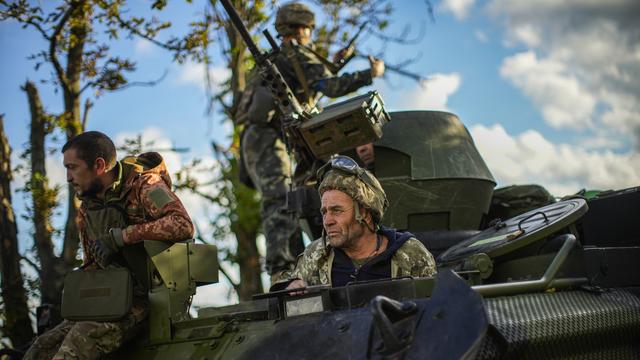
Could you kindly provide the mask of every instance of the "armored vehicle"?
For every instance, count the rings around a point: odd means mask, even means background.
[[[438,274],[435,278],[409,278],[353,283],[341,288],[310,287],[305,295],[292,295],[288,290],[256,295],[253,300],[230,306],[200,309],[196,318],[189,317],[186,304],[198,285],[217,281],[214,251],[205,245],[189,244],[161,245],[146,242],[151,308],[149,329],[110,357],[114,359],[195,359],[292,358],[362,359],[395,358],[424,359],[516,359],[527,358],[640,359],[640,246],[637,216],[640,205],[640,188],[596,193],[589,198],[574,196],[510,217],[489,219],[495,182],[465,127],[453,113],[420,111],[392,113],[381,140],[375,141],[376,173],[389,196],[391,206],[383,223],[412,232],[437,256]]]

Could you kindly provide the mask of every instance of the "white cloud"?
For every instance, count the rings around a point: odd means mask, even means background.
[[[400,97],[399,108],[429,109],[430,110],[448,110],[448,98],[457,91],[461,83],[461,79],[459,73],[442,74],[438,73],[430,76],[420,84],[416,84],[414,88],[405,93]]]
[[[500,69],[500,75],[509,80],[529,96],[540,109],[546,121],[552,126],[558,128],[566,127],[575,128],[580,128],[590,124],[590,120],[596,104],[594,96],[587,91],[576,77],[570,73],[565,64],[549,59],[538,59],[534,51],[528,51],[505,58]]]
[[[63,158],[61,154],[57,154],[56,156],[49,156],[46,158],[45,165],[50,186],[62,185],[67,185],[66,174],[66,170],[63,164]]]
[[[461,20],[465,19],[468,15],[470,10],[473,6],[476,0],[445,0],[441,3],[440,8],[445,11],[450,12],[457,18],[455,19]]]
[[[238,298],[231,285],[226,279],[220,279],[219,283],[202,286],[198,287],[195,295],[192,300],[192,306],[196,309],[204,307],[219,306],[227,305],[238,302]]]
[[[565,144],[555,144],[546,139],[537,131],[529,130],[515,136],[509,135],[501,125],[496,124],[490,127],[479,125],[473,126],[470,131],[479,150],[500,186],[515,184],[535,183],[544,185],[555,197],[574,193],[582,188],[601,189],[618,189],[635,186],[640,182],[640,155],[629,152],[620,154],[608,150],[596,151]]]
[[[541,42],[539,30],[530,24],[524,24],[522,25],[514,26],[506,41],[506,46],[513,46],[519,42],[523,43],[529,47],[537,47]]]
[[[506,43],[513,46],[521,44],[530,50],[509,57],[503,61],[501,73],[532,99],[548,123],[556,127],[569,127],[578,128],[588,124],[597,132],[607,128],[612,139],[624,137],[626,143],[634,139],[636,148],[640,149],[640,40],[640,3],[636,0],[614,0],[605,2],[594,0],[572,0],[562,1],[544,0],[533,2],[501,0],[492,0],[486,6],[487,11],[504,24]]]
[[[474,35],[479,42],[485,43],[489,41],[487,34],[483,31],[479,29],[478,29],[474,31]]]
[[[135,54],[140,55],[147,55],[152,53],[155,49],[155,45],[153,44],[149,41],[145,39],[140,38],[136,38],[135,42],[134,43],[134,50]]]
[[[194,85],[202,89],[206,89],[205,66],[206,65],[192,62],[187,62],[179,66],[179,73],[176,81],[181,84]],[[230,76],[230,72],[228,68],[224,67],[210,67],[208,71],[213,87],[212,91],[215,92],[220,91],[222,83],[224,83]]]

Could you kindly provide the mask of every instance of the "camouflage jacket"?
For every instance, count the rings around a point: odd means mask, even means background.
[[[302,279],[309,285],[324,285],[331,284],[332,267],[335,254],[335,250],[321,239],[317,239],[311,243],[299,257],[296,267],[289,277],[289,280],[298,279]],[[413,237],[409,237],[396,251],[391,258],[391,278],[406,276],[419,277],[426,277],[435,275],[436,271],[436,264],[432,255],[424,246],[421,242]],[[387,230],[383,233],[389,238],[389,234],[402,234]]]
[[[119,177],[107,191],[103,200],[90,197],[81,198],[82,202],[76,220],[79,233],[84,252],[83,263],[87,264],[93,261],[93,255],[90,250],[89,242],[109,231],[113,227],[122,227],[123,235],[129,242],[134,243],[144,240],[154,240],[175,242],[188,239],[193,236],[194,226],[188,214],[180,200],[171,190],[171,181],[162,157],[157,153],[146,153],[136,157],[128,157],[117,163]]]
[[[288,44],[283,44],[281,52],[277,53],[273,61],[289,86],[301,104],[315,105],[321,94],[334,98],[342,96],[372,83],[372,77],[369,69],[351,73],[347,73],[337,76],[332,73],[318,56],[305,47]],[[247,87],[241,98],[234,119],[239,123],[265,123],[271,121],[275,114],[275,104],[270,92],[264,85],[256,68],[250,73]],[[296,66],[300,71],[302,77],[296,72]]]

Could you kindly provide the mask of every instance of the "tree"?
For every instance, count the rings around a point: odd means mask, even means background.
[[[216,144],[212,145],[217,159],[223,164],[218,179],[221,186],[213,202],[225,209],[212,220],[216,236],[222,238],[234,234],[237,243],[236,252],[227,251],[226,259],[237,263],[240,271],[240,281],[234,285],[240,300],[249,300],[253,294],[262,292],[260,257],[256,242],[260,230],[259,199],[255,191],[241,184],[238,179],[238,152],[241,129],[234,125],[230,148],[226,150]],[[235,27],[217,10],[215,1],[211,1],[213,12],[212,19],[221,41],[229,45],[221,49],[231,74],[225,90],[213,96],[222,106],[226,122],[231,120],[245,87],[250,61],[247,57],[246,45]],[[248,29],[253,30],[267,19],[266,10],[269,3],[273,8],[273,3],[261,0],[247,1],[233,0],[233,4],[243,18]],[[227,95],[231,96],[230,104],[224,100]],[[225,218],[229,221],[220,221]]]
[[[78,237],[74,221],[76,210],[73,188],[68,188],[66,225],[64,229],[61,256],[56,256],[51,238],[52,229],[48,220],[55,204],[55,190],[47,187],[44,145],[51,134],[61,133],[66,140],[85,130],[92,104],[105,92],[119,91],[135,85],[152,85],[158,81],[136,82],[128,80],[137,67],[132,60],[111,55],[110,44],[119,40],[121,35],[144,38],[169,52],[178,63],[190,58],[201,62],[208,67],[211,63],[209,52],[213,36],[217,36],[221,51],[231,74],[223,92],[211,94],[211,101],[220,104],[226,122],[231,119],[246,84],[246,77],[253,63],[238,33],[220,10],[216,0],[209,0],[204,17],[190,23],[189,31],[181,36],[163,36],[172,23],[155,18],[168,4],[165,0],[151,1],[151,13],[143,16],[132,15],[126,0],[64,0],[52,9],[50,2],[31,6],[28,0],[0,1],[0,20],[12,20],[39,33],[47,43],[47,47],[32,56],[36,69],[49,68],[51,76],[40,81],[62,95],[64,110],[58,114],[48,113],[40,102],[36,85],[28,82],[24,87],[30,101],[33,128],[30,147],[27,151],[31,169],[29,189],[32,193],[31,206],[38,259],[34,264],[40,273],[49,276],[40,287],[41,300],[59,304],[62,274],[77,264]],[[233,284],[242,300],[262,291],[260,265],[256,242],[259,233],[258,198],[254,191],[237,182],[238,163],[237,152],[241,127],[234,126],[231,146],[225,149],[215,146],[220,167],[218,173],[218,191],[214,194],[202,193],[199,186],[186,175],[176,181],[177,186],[197,191],[225,209],[213,222],[217,225],[214,238],[234,236],[238,244],[236,251],[226,251],[227,259],[236,262],[240,269],[240,282]],[[317,42],[324,53],[343,44],[366,21],[369,36],[375,36],[384,41],[400,41],[381,32],[387,25],[386,19],[393,9],[391,1],[349,0],[315,0],[327,15],[327,22],[319,26]],[[233,0],[250,31],[255,32],[275,12],[276,0],[259,0],[247,1]],[[355,11],[362,16],[352,16]]]
[[[34,335],[30,319],[26,293],[20,268],[20,255],[18,249],[17,229],[15,216],[12,206],[10,184],[12,177],[12,171],[10,159],[11,150],[6,136],[4,132],[4,119],[0,114],[0,247],[0,263],[2,267],[2,282],[1,286],[3,297],[3,305],[4,325],[1,332],[8,335],[14,348],[21,348],[28,344]]]
[[[84,131],[92,103],[105,92],[122,90],[134,85],[153,85],[158,81],[142,82],[130,82],[126,76],[136,70],[136,64],[132,60],[110,55],[110,43],[119,39],[119,34],[124,31],[130,36],[141,36],[170,51],[178,62],[191,57],[198,58],[198,51],[206,37],[207,29],[199,22],[191,23],[189,32],[181,37],[173,36],[164,41],[158,40],[159,34],[170,27],[171,23],[157,21],[153,16],[124,18],[120,11],[126,7],[126,0],[75,0],[61,1],[55,8],[48,10],[42,5],[31,6],[27,0],[10,1],[0,0],[0,20],[14,20],[26,27],[36,30],[47,43],[48,47],[31,56],[37,70],[46,64],[52,66],[51,78],[41,80],[63,96],[64,111],[59,114],[48,114],[41,103],[36,85],[28,81],[24,88],[28,95],[32,117],[30,146],[25,153],[30,158],[30,179],[26,190],[32,193],[31,215],[34,225],[34,241],[38,257],[37,271],[40,275],[40,293],[42,302],[60,305],[63,274],[78,264],[77,255],[79,240],[75,222],[77,207],[73,186],[68,186],[67,215],[63,241],[62,254],[58,257],[54,252],[50,216],[56,204],[57,190],[48,188],[45,167],[45,145],[47,135],[57,129],[61,130],[65,138],[69,139]],[[151,4],[152,11],[160,11],[167,3],[160,0]],[[83,110],[81,106],[83,96],[85,100]]]
[[[234,285],[241,300],[248,300],[254,294],[262,291],[256,239],[260,233],[259,200],[255,191],[243,185],[238,181],[239,143],[242,127],[234,124],[230,147],[225,149],[217,144],[213,144],[214,152],[219,161],[223,164],[217,178],[220,188],[217,195],[210,200],[225,210],[212,221],[218,238],[225,238],[233,233],[237,242],[237,249],[234,253],[227,251],[227,259],[239,264],[240,282]],[[318,46],[320,53],[327,55],[332,48],[344,46],[355,32],[365,25],[370,35],[379,39],[383,49],[386,42],[408,42],[407,38],[410,28],[406,27],[398,37],[384,35],[381,31],[387,27],[389,17],[393,10],[392,1],[348,0],[315,0],[315,4],[321,7],[327,18],[326,22],[318,26],[315,42]],[[217,41],[231,74],[224,89],[216,94],[210,94],[212,101],[217,101],[221,106],[225,121],[231,121],[246,85],[248,72],[253,67],[253,60],[247,52],[247,48],[239,33],[220,8],[216,0],[210,0],[212,16],[208,16],[213,22],[219,41]],[[248,30],[252,33],[269,19],[268,14],[274,14],[276,10],[276,1],[256,0],[250,1],[231,0]],[[207,67],[209,57],[205,56],[203,60]],[[358,12],[359,16],[354,18],[353,14]],[[405,62],[404,67],[411,62]],[[206,81],[211,82],[207,76]]]
[[[26,185],[24,191],[31,194],[32,201],[30,209],[30,216],[33,220],[34,226],[34,243],[38,256],[40,264],[38,271],[40,282],[41,303],[58,304],[65,267],[62,259],[54,255],[52,236],[53,230],[51,219],[52,213],[57,204],[58,189],[49,186],[45,165],[46,158],[45,143],[46,136],[51,130],[52,125],[44,111],[37,88],[33,83],[28,81],[23,88],[28,97],[31,115],[29,151],[24,154],[30,158],[30,179]]]

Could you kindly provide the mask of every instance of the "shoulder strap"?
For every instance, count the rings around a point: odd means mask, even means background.
[[[330,61],[317,51],[310,46],[305,46],[305,50],[306,49],[316,56],[329,70],[330,71],[335,75],[339,72],[339,70],[338,66],[334,63]]]
[[[310,107],[313,106],[312,101],[313,101],[307,80],[297,55],[297,52],[293,45],[286,43],[284,44],[285,54],[290,61],[292,65],[297,78],[303,89],[305,95],[306,101],[305,101]]]

